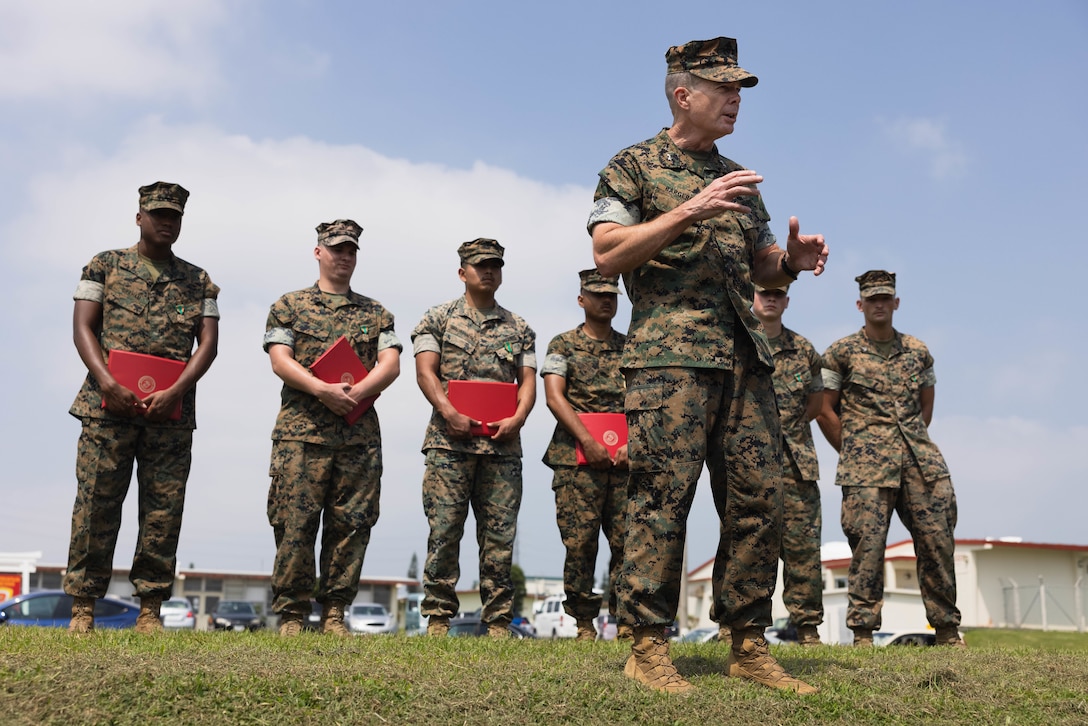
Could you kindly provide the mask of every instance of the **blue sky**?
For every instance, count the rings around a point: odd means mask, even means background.
[[[765,176],[762,193],[780,236],[790,215],[800,216],[802,231],[825,233],[832,250],[826,275],[794,285],[785,322],[821,349],[861,326],[853,277],[872,267],[897,271],[901,301],[895,327],[924,339],[936,358],[938,400],[931,432],[949,461],[960,504],[959,538],[1019,536],[1032,541],[1084,544],[1084,485],[1088,483],[1083,296],[1076,291],[1088,257],[1079,236],[1088,177],[1087,117],[1088,9],[1082,2],[692,2],[669,9],[650,3],[398,3],[198,0],[172,5],[0,0],[0,273],[10,298],[0,363],[7,385],[0,435],[4,513],[0,551],[41,551],[47,563],[65,563],[79,424],[65,413],[84,375],[70,338],[71,298],[81,268],[97,251],[135,243],[136,187],[158,179],[180,182],[193,192],[176,253],[206,268],[223,290],[220,357],[199,387],[197,435],[179,558],[185,566],[269,571],[275,549],[264,513],[268,455],[279,386],[259,345],[268,307],[279,295],[317,279],[311,254],[317,223],[349,216],[366,228],[354,287],[391,308],[403,341],[428,307],[458,295],[456,246],[479,235],[498,238],[509,250],[500,301],[534,326],[541,355],[549,339],[579,322],[576,272],[592,263],[585,223],[597,172],[618,149],[651,136],[670,122],[663,91],[664,52],[670,45],[724,34],[738,38],[741,64],[761,78],[744,96],[736,132],[718,143],[721,152]],[[385,445],[382,509],[363,574],[404,575],[412,554],[425,555],[427,530],[420,499],[421,444],[428,411],[405,353],[401,377],[379,402]],[[539,462],[554,423],[541,401],[524,431],[525,488],[517,555],[529,575],[560,575],[563,563],[548,470]],[[691,564],[712,557],[717,529],[704,485],[691,518]],[[825,541],[841,540],[833,451],[820,444]],[[115,563],[128,566],[135,540],[135,496],[128,501]],[[475,545],[470,534],[462,548],[463,587],[475,580]]]

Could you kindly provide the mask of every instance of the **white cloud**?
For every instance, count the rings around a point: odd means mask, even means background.
[[[1015,416],[983,418],[956,415],[936,417],[929,431],[946,458],[956,491],[959,516],[956,538],[1019,536],[1028,541],[1085,544],[1081,490],[1088,477],[1088,463],[1082,453],[1088,449],[1088,426],[1059,427],[1047,422]],[[837,459],[834,452],[821,441],[818,446],[821,466],[825,527],[834,527],[842,496],[833,485]],[[908,536],[898,521],[888,539],[894,541]]]
[[[5,249],[7,283],[41,312],[21,332],[42,357],[10,356],[15,376],[50,380],[49,391],[18,390],[10,404],[30,418],[5,424],[11,452],[42,452],[33,462],[22,456],[9,481],[50,492],[50,496],[20,498],[20,526],[0,534],[0,549],[45,549],[47,561],[64,561],[76,434],[72,425],[45,441],[33,432],[56,429],[84,374],[70,337],[71,294],[82,266],[98,251],[135,243],[136,187],[157,179],[180,182],[192,191],[176,253],[206,269],[222,289],[220,356],[199,387],[196,443],[179,558],[184,563],[254,570],[271,568],[273,539],[264,514],[270,433],[278,405],[279,384],[259,346],[269,305],[282,293],[311,285],[318,274],[312,255],[318,222],[353,217],[365,228],[354,288],[383,302],[396,316],[398,333],[405,345],[401,377],[378,401],[385,453],[382,511],[363,572],[402,575],[413,552],[425,555],[427,529],[421,502],[422,457],[419,450],[430,409],[415,384],[409,334],[427,308],[461,294],[456,249],[460,242],[482,235],[497,238],[507,249],[500,303],[523,316],[536,331],[541,356],[550,337],[579,323],[577,271],[591,264],[590,242],[583,228],[593,192],[589,187],[551,187],[481,163],[464,170],[390,159],[359,145],[336,146],[299,138],[259,141],[201,126],[172,126],[152,117],[133,130],[112,156],[69,153],[70,165],[39,173],[29,181],[28,206],[3,232],[6,239],[36,239],[38,244]],[[555,574],[562,570],[562,547],[556,529],[549,471],[539,462],[555,421],[540,401],[524,433],[525,503],[521,522],[520,557],[530,573]],[[127,567],[135,538],[134,512],[127,512],[116,564]],[[475,578],[475,543],[470,533],[463,546],[463,585]],[[59,198],[66,200],[64,217],[80,223],[42,225]]]
[[[899,119],[882,122],[884,132],[894,142],[904,147],[909,151],[921,154],[927,158],[931,175],[938,180],[958,177],[964,174],[968,163],[967,155],[960,143],[949,135],[943,122],[932,119],[920,118],[918,119]]]
[[[24,2],[17,0],[0,0],[0,15],[3,19],[0,47],[0,98],[65,100],[91,97],[156,98],[178,96],[201,98],[217,81],[217,57],[209,36],[227,20],[224,4],[215,0],[191,0],[181,3],[134,3],[123,0]]]

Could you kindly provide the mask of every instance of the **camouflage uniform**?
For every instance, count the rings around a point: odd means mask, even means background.
[[[420,608],[423,616],[452,618],[460,609],[455,587],[460,576],[459,549],[470,504],[476,519],[483,623],[510,623],[514,590],[511,575],[516,524],[522,496],[521,437],[501,443],[486,436],[473,436],[467,440],[449,439],[445,420],[435,409],[428,424],[422,449],[425,455],[426,469],[423,481],[423,503],[430,529],[424,573],[424,599]],[[536,369],[535,334],[523,319],[498,305],[489,310],[477,310],[467,305],[464,296],[429,309],[411,334],[415,356],[426,350],[440,355],[440,380],[485,380],[514,383],[519,367]]]
[[[609,612],[616,613],[615,587],[622,567],[627,501],[627,470],[613,468],[602,470],[576,465],[575,437],[561,424],[557,424],[542,462],[554,470],[552,486],[556,497],[557,522],[566,551],[564,564],[565,610],[578,620],[594,619],[601,610],[602,597],[593,592],[599,533],[603,530],[610,549],[609,578]],[[559,375],[567,381],[566,397],[575,412],[622,413],[625,387],[619,361],[626,336],[613,330],[608,340],[595,340],[584,333],[581,326],[555,337],[549,343],[540,375]]]
[[[956,501],[947,466],[937,446],[930,439],[922,414],[920,390],[936,385],[932,357],[923,342],[896,331],[884,356],[862,330],[833,343],[823,356],[825,388],[840,391],[842,442],[835,483],[843,487],[842,526],[853,552],[848,579],[849,601],[847,624],[851,629],[872,630],[880,629],[884,587],[884,563],[887,535],[894,509],[912,536],[916,553],[919,584],[928,619],[935,628],[959,626],[960,613],[956,606],[953,533],[957,517]]]
[[[322,602],[351,603],[357,596],[360,574],[372,527],[378,519],[382,460],[380,426],[375,408],[370,408],[353,425],[336,415],[316,397],[285,384],[281,391],[281,407],[274,427],[267,512],[274,533],[277,551],[272,580],[274,612],[309,613],[311,596]],[[294,359],[307,368],[343,334],[368,370],[373,368],[380,350],[403,348],[394,331],[394,316],[375,300],[351,291],[344,295],[324,293],[316,286],[283,295],[271,308],[266,325],[264,349],[276,343],[291,347]],[[320,576],[315,590],[315,545],[319,526],[321,530]]]
[[[737,629],[765,627],[771,623],[771,602],[781,544],[781,432],[770,378],[774,359],[752,311],[753,289],[750,272],[756,252],[776,242],[767,225],[770,218],[760,198],[742,197],[735,200],[751,209],[748,213],[726,212],[690,227],[651,260],[623,277],[634,310],[622,360],[627,380],[626,409],[629,427],[630,499],[624,566],[618,593],[621,622],[637,627],[673,623],[677,609],[687,518],[704,461],[710,470],[710,481],[722,529],[714,575],[716,594],[712,617]],[[607,221],[630,225],[652,220],[694,196],[712,180],[742,167],[716,153],[692,155],[678,148],[664,130],[655,137],[618,153],[601,173],[588,226]]]
[[[809,341],[784,326],[779,336],[769,340],[775,362],[773,380],[783,433],[783,491],[784,509],[782,554],[784,583],[782,598],[796,627],[816,626],[823,622],[822,581],[820,550],[822,517],[818,483],[819,471],[810,423],[805,417],[809,394],[822,392],[821,359]]]
[[[113,567],[113,556],[121,521],[122,506],[136,464],[138,488],[139,535],[129,578],[138,597],[171,596],[186,485],[190,468],[192,438],[195,427],[195,387],[183,396],[181,419],[150,422],[141,416],[122,418],[103,408],[100,383],[89,373],[69,412],[82,421],[76,468],[78,487],[73,513],[68,565],[62,587],[71,596],[100,598],[106,594]],[[135,247],[98,253],[84,269],[73,298],[102,305],[102,322],[98,337],[104,361],[111,350],[129,351],[188,361],[204,317],[219,318],[216,300],[219,290],[204,270],[173,256],[154,279]]]

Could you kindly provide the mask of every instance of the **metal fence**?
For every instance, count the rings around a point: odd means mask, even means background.
[[[1011,578],[1002,578],[1005,622],[1002,627],[1050,630],[1069,630],[1086,631],[1085,603],[1088,598],[1088,583],[1083,575],[1071,586],[1048,586],[1040,575],[1036,584],[1021,585]]]

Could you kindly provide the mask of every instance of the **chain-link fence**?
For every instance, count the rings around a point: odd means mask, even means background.
[[[1071,586],[1051,586],[1046,584],[1043,577],[1039,577],[1037,583],[1021,585],[1011,578],[1002,578],[1004,607],[1004,627],[1049,630],[1074,630],[1085,632],[1087,624],[1085,610],[1088,599],[1088,583],[1083,575]]]

